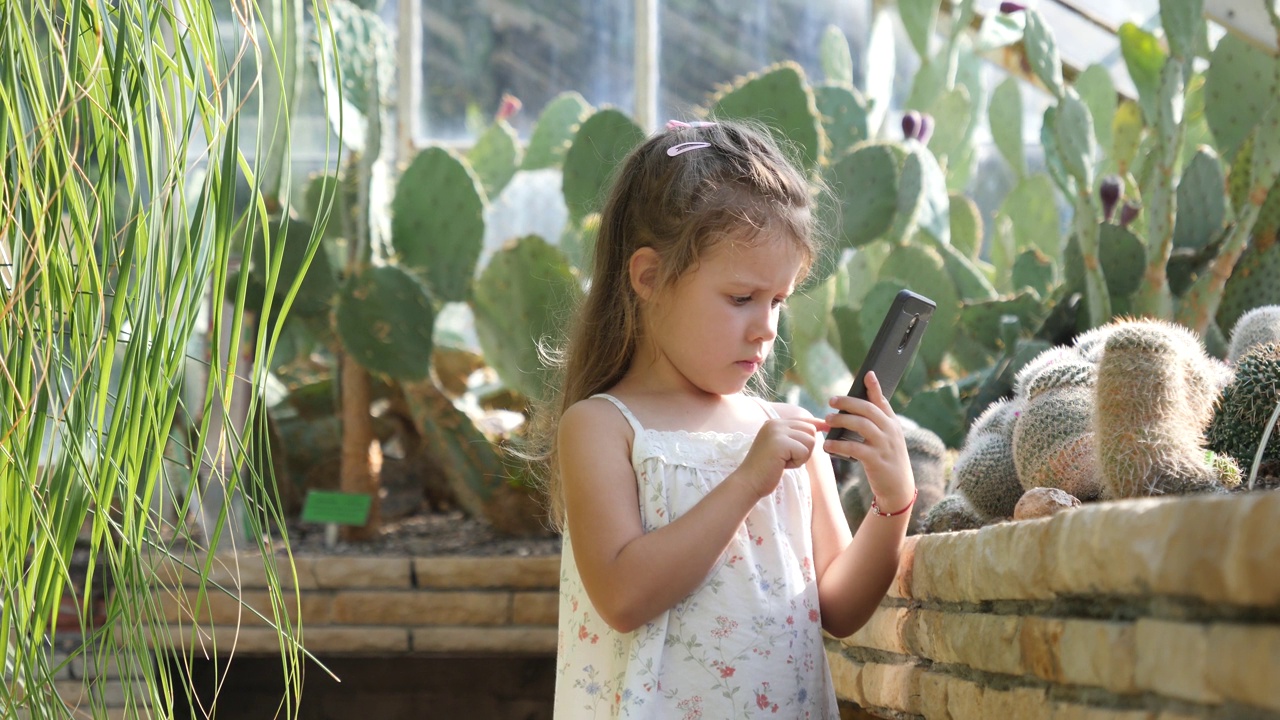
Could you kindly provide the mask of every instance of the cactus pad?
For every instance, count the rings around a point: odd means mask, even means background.
[[[563,173],[563,192],[571,220],[577,222],[590,213],[599,211],[616,168],[633,148],[644,140],[644,132],[627,115],[615,109],[601,109],[582,122],[565,157]]]
[[[424,279],[436,299],[443,302],[466,300],[483,244],[485,199],[480,183],[466,163],[445,149],[432,147],[423,150],[412,160],[399,179],[392,205],[392,244],[403,266]]]
[[[819,47],[819,62],[827,83],[849,86],[854,84],[852,55],[847,40],[839,26],[829,25],[825,28]]]
[[[1257,307],[1280,304],[1280,283],[1275,279],[1280,277],[1280,242],[1267,242],[1266,238],[1255,237],[1237,260],[1236,266],[1224,287],[1221,302],[1216,317],[1219,326],[1223,328],[1234,327],[1238,319],[1249,310]]]
[[[840,213],[839,231],[840,244],[845,247],[860,247],[883,235],[891,227],[896,210],[898,190],[898,160],[896,155],[886,144],[871,143],[862,145],[836,162],[831,168],[828,181],[832,189],[833,199]]]
[[[562,162],[580,125],[592,113],[592,108],[580,94],[571,91],[559,94],[544,108],[531,134],[521,167],[525,170],[535,170],[556,166]]]
[[[866,104],[851,87],[839,85],[824,85],[814,88],[815,103],[821,118],[822,125],[830,143],[832,158],[838,158],[852,150],[857,144],[868,138]]]
[[[1272,103],[1277,93],[1277,60],[1236,35],[1228,33],[1219,40],[1211,56],[1205,75],[1205,116],[1222,157],[1234,161],[1238,149]]]
[[[504,384],[530,398],[542,398],[547,392],[547,375],[538,344],[545,343],[556,349],[564,342],[563,321],[582,294],[578,280],[560,251],[538,236],[527,236],[507,245],[494,255],[476,283],[472,302],[477,334],[487,362],[497,371]]]
[[[1018,79],[1010,75],[993,91],[988,110],[991,133],[998,150],[1019,177],[1025,174],[1022,98]]]
[[[398,267],[384,266],[367,269],[347,279],[341,290],[335,312],[338,334],[348,354],[367,369],[400,380],[416,380],[428,376],[433,339],[434,310],[425,288],[411,275]]]
[[[1012,285],[1015,291],[1029,289],[1036,293],[1040,298],[1047,298],[1054,283],[1055,272],[1052,260],[1036,248],[1031,248],[1017,255],[1014,261],[1012,272]]]
[[[505,120],[498,120],[489,126],[478,138],[467,156],[467,160],[480,180],[487,197],[495,198],[513,177],[521,161],[521,150],[516,132]]]
[[[971,259],[978,259],[982,248],[983,228],[982,217],[975,202],[966,196],[953,193],[950,197],[949,209],[951,245]]]
[[[1219,157],[1209,148],[1200,147],[1183,172],[1177,188],[1177,212],[1173,241],[1175,248],[1202,248],[1216,238],[1222,227],[1226,211],[1226,180]]]
[[[964,303],[959,315],[959,323],[965,334],[993,349],[999,349],[1001,317],[1008,315],[1016,316],[1025,331],[1031,332],[1044,321],[1047,311],[1036,295],[1027,291],[1022,291],[1015,294],[1003,296],[995,299]]]
[[[1023,11],[1025,18],[1024,41],[1027,60],[1030,62],[1032,71],[1050,93],[1056,97],[1062,97],[1064,90],[1062,68],[1057,44],[1043,16],[1033,9],[1029,8]]]
[[[711,99],[709,114],[715,117],[757,120],[764,123],[789,142],[784,143],[784,150],[800,165],[810,171],[815,169],[826,152],[827,140],[821,124],[813,93],[806,80],[803,69],[796,63],[784,62],[740,79],[735,85]]]
[[[283,242],[283,246],[275,291],[277,302],[285,297],[291,286],[302,272],[308,246],[313,229],[311,223],[298,219],[293,219],[286,224],[274,219],[268,223],[265,241],[256,243],[254,249],[253,276],[264,288],[266,280],[265,265],[267,253],[274,254],[279,244]],[[317,316],[327,313],[337,289],[337,283],[325,249],[321,246],[316,251],[307,267],[291,310],[301,316]]]

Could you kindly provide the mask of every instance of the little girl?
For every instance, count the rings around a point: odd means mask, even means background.
[[[563,533],[555,718],[839,718],[821,631],[848,636],[870,617],[893,579],[914,496],[914,482],[901,429],[874,376],[868,377],[870,401],[832,397],[833,413],[819,419],[792,405],[765,402],[747,389],[769,356],[777,334],[779,311],[817,255],[809,186],[765,132],[737,123],[672,124],[634,150],[624,162],[603,210],[590,288],[563,355],[563,398],[543,422],[552,516]],[[852,538],[842,513],[828,451],[861,461],[876,497],[872,515]],[[818,435],[838,426],[853,430],[865,440],[818,442]]]

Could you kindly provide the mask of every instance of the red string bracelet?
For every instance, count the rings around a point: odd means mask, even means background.
[[[906,506],[899,510],[894,512],[885,512],[878,507],[878,500],[874,496],[870,508],[870,512],[878,516],[885,517],[890,517],[900,515],[909,511],[918,497],[918,489],[916,489],[911,500]]]

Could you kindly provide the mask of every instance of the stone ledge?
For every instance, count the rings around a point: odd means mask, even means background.
[[[459,588],[484,589],[558,589],[560,576],[560,555],[537,557],[447,557],[413,558],[413,571],[417,586],[421,588],[450,589]]]
[[[1044,519],[996,524],[981,529],[920,537],[905,554],[892,593],[907,599],[973,603],[994,600],[1039,600],[1078,596],[1166,596],[1245,607],[1273,607],[1280,604],[1280,573],[1273,572],[1275,559],[1280,553],[1280,492],[1258,492],[1216,496],[1163,498],[1094,503]]]

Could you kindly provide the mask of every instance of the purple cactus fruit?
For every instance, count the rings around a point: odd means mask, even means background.
[[[1127,227],[1139,214],[1141,206],[1131,201],[1126,201],[1121,208],[1120,217],[1120,226]]]
[[[1099,191],[1099,194],[1102,204],[1104,219],[1109,222],[1113,215],[1115,208],[1121,197],[1123,188],[1121,178],[1116,175],[1109,175],[1102,179]]]
[[[1010,14],[1022,11],[1026,9],[1025,5],[1019,3],[1006,1],[1001,3],[998,10],[1003,14]]]
[[[914,110],[910,110],[903,115],[901,123],[904,139],[909,140],[916,139],[921,123],[921,114]]]
[[[923,144],[927,144],[932,134],[934,127],[934,120],[930,114],[922,112],[920,122],[920,127],[916,138]]]

